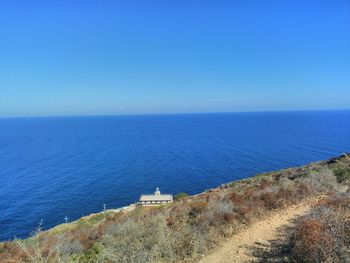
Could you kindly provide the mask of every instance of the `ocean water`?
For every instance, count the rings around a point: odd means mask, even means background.
[[[350,111],[312,111],[308,112],[288,112],[209,114],[142,116],[30,118],[18,118],[0,119],[0,240],[7,240],[15,237],[26,237],[43,220],[44,229],[64,222],[65,215],[72,221],[93,212],[101,211],[104,203],[109,208],[121,207],[137,201],[141,193],[152,193],[157,185],[162,192],[171,193],[185,192],[194,194],[226,182],[247,177],[259,173],[304,164],[338,155],[344,152],[350,152]]]

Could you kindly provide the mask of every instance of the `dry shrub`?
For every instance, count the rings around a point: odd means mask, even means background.
[[[237,221],[237,215],[236,215],[232,213],[225,213],[227,214],[223,214],[223,217],[226,222],[230,224],[234,222],[236,219]]]
[[[294,254],[296,259],[300,262],[323,262],[327,260],[332,251],[333,243],[332,237],[325,232],[325,227],[320,221],[313,219],[304,219],[298,226],[296,230],[295,237]]]
[[[79,254],[87,250],[85,246],[83,244],[79,239],[75,239],[71,240],[66,240],[64,243],[63,241],[60,249],[60,253],[64,255],[68,255]]]
[[[294,203],[292,202],[296,200],[295,199],[294,192],[290,190],[282,189],[280,189],[276,195],[276,201],[278,202],[279,206],[286,205],[284,204]]]
[[[321,201],[314,209],[311,214],[300,220],[297,225],[294,237],[292,240],[293,252],[293,258],[299,262],[346,262],[350,257],[350,199],[347,195],[339,194]]]
[[[22,263],[26,262],[33,263],[43,263],[50,262],[54,263],[67,262],[68,260],[68,256],[61,253],[61,249],[64,243],[58,236],[54,237],[45,236],[42,231],[42,221],[39,225],[35,230],[30,238],[24,240],[16,239],[14,243],[18,250],[18,255],[22,255],[14,262]]]
[[[332,195],[320,201],[319,206],[320,207],[326,207],[335,209],[339,211],[350,210],[350,192],[348,192],[346,193],[341,195],[337,194]]]
[[[273,182],[269,181],[271,180],[264,179],[262,180],[261,181],[257,188],[259,190],[266,190],[267,188],[271,188],[273,186]]]
[[[66,232],[52,235],[37,234],[34,238],[0,246],[0,261],[10,260],[17,262],[64,262],[172,262],[181,262],[198,258],[208,250],[216,246],[220,240],[230,235],[243,224],[249,223],[253,218],[257,218],[270,210],[282,207],[287,204],[297,203],[307,197],[339,190],[336,178],[326,165],[321,169],[316,165],[303,168],[290,169],[255,179],[235,183],[233,188],[222,187],[221,190],[215,189],[199,195],[182,199],[169,206],[153,207],[138,207],[130,213],[109,213],[94,217],[93,225],[86,222],[76,224],[74,228]],[[315,209],[313,213],[299,222],[292,243],[294,259],[300,262],[319,262],[333,259],[337,262],[346,262],[345,259],[350,258],[350,221],[349,217],[350,205],[350,190],[347,194],[335,196],[326,200]]]
[[[321,170],[320,171],[311,173],[306,179],[305,181],[311,186],[311,188],[317,191],[323,192],[327,192],[335,190],[338,186],[337,179],[333,172],[327,168],[325,168]]]
[[[269,192],[267,192],[260,195],[260,199],[263,203],[264,207],[268,210],[270,210],[275,209],[279,207],[278,203],[276,199],[276,194]]]
[[[228,194],[228,198],[232,203],[236,204],[240,205],[238,204],[243,204],[245,199],[244,200],[244,196],[242,196],[242,195],[235,192],[230,193]]]
[[[309,196],[313,194],[317,194],[317,191],[311,187],[308,183],[302,182],[299,182],[295,191],[295,194],[298,199],[303,199],[305,197]]]
[[[231,218],[231,216],[234,217],[234,209],[233,204],[224,200],[220,200],[222,201],[216,202],[211,201],[208,205],[208,206],[204,213],[203,213],[199,216],[198,217],[198,225],[201,226],[205,225],[206,226],[220,228],[220,226],[223,226],[227,224],[227,219]]]
[[[100,260],[104,262],[152,262],[166,258],[172,258],[172,250],[167,238],[169,231],[163,216],[156,216],[152,217],[149,217],[142,220],[129,220],[123,224],[110,225],[106,233],[101,242],[103,249],[100,255]]]
[[[208,202],[206,201],[198,201],[191,204],[191,209],[189,213],[190,217],[195,217],[199,214],[203,212],[207,207],[208,206]]]
[[[27,258],[25,253],[17,244],[8,242],[6,242],[2,244],[2,248],[0,251],[0,262],[8,263],[19,262],[23,262],[23,259]]]
[[[295,182],[286,177],[284,177],[279,180],[279,184],[280,188],[284,190],[291,191],[295,189]]]
[[[89,226],[82,226],[84,227],[80,227],[77,229],[71,230],[67,233],[66,234],[64,238],[65,242],[69,244],[76,244],[73,246],[78,247],[78,243],[82,246],[82,250],[86,251],[90,249],[98,239],[99,237],[99,232],[98,228],[93,227]],[[70,249],[66,248],[68,249],[66,250],[72,250]]]

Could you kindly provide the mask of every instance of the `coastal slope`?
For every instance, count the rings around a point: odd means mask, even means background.
[[[274,247],[270,244],[275,240],[280,239],[284,241],[286,238],[283,234],[282,228],[294,227],[295,220],[308,213],[312,210],[311,206],[316,200],[309,200],[297,205],[292,206],[274,213],[253,223],[238,233],[234,235],[220,247],[216,249],[199,261],[201,263],[221,263],[244,262],[250,262],[259,261],[259,255],[254,254],[257,249],[261,250],[262,249],[267,251]]]
[[[0,243],[0,262],[158,262],[193,262],[203,260],[202,262],[224,262],[228,260],[240,262],[256,260],[266,262],[270,260],[306,262],[326,262],[335,258],[339,261],[350,257],[350,190],[350,156],[346,153],[338,157],[298,167],[262,174],[242,180],[228,183],[194,196],[179,195],[173,204],[154,207],[135,206],[130,209],[109,210],[104,213],[94,214],[71,223],[58,226],[50,230],[44,231],[39,227],[35,234],[27,239]],[[283,232],[286,236],[278,242],[270,242]],[[262,244],[266,248],[248,250],[257,244]],[[284,233],[281,228],[289,226],[289,230]]]

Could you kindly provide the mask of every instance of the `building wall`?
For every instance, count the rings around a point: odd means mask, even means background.
[[[143,205],[150,205],[165,204],[172,203],[172,201],[168,200],[170,201],[141,201],[140,204]]]

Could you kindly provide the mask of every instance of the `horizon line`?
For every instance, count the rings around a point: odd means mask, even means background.
[[[0,119],[14,119],[47,118],[62,118],[93,117],[121,117],[126,116],[124,117],[133,116],[156,116],[179,115],[190,115],[213,114],[222,114],[245,113],[267,113],[290,112],[304,112],[327,111],[346,111],[350,110],[350,108],[332,108],[330,109],[300,109],[278,110],[252,110],[234,111],[200,112],[175,112],[153,113],[128,113],[122,114],[124,113],[106,114],[84,114],[78,115],[80,114],[56,115],[30,115],[8,116],[0,116]]]

